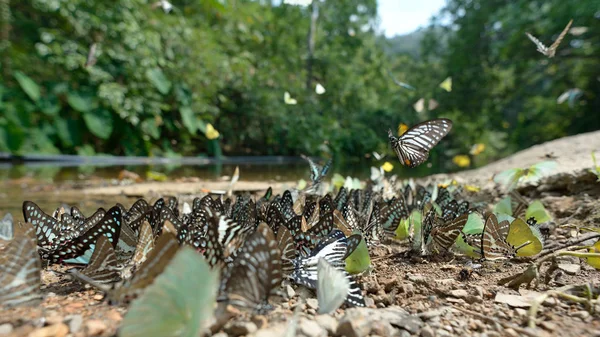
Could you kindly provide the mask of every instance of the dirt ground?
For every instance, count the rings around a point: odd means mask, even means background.
[[[553,274],[548,284],[539,284],[531,290],[521,286],[518,291],[497,284],[497,280],[526,270],[532,260],[523,258],[497,263],[486,263],[464,280],[460,273],[469,259],[459,255],[447,255],[435,258],[414,256],[408,252],[408,242],[392,242],[371,250],[372,269],[358,278],[366,296],[367,308],[340,309],[332,315],[316,315],[317,304],[315,292],[287,284],[283,287],[289,298],[274,298],[275,310],[266,317],[240,315],[213,327],[213,336],[281,336],[288,331],[295,307],[300,303],[302,310],[298,319],[296,335],[309,337],[326,336],[541,336],[600,336],[600,304],[594,303],[590,311],[584,304],[549,296],[537,311],[534,328],[529,327],[531,299],[566,285],[589,284],[599,288],[600,273],[578,258],[565,256],[559,260],[561,268]],[[527,166],[543,160],[546,154],[552,153],[560,165],[557,174],[547,178],[538,186],[522,186],[519,191],[530,199],[540,199],[555,219],[548,226],[550,235],[545,249],[588,235],[565,225],[600,227],[600,183],[586,170],[592,166],[590,151],[600,149],[600,131],[557,140],[528,149],[479,169],[460,173],[450,176],[462,182],[481,186],[483,191],[469,195],[470,199],[493,204],[503,195],[489,179],[493,174],[508,168]],[[107,305],[99,291],[70,280],[49,270],[42,272],[44,300],[36,306],[2,309],[0,316],[0,335],[23,336],[114,336],[127,307]],[[153,195],[176,194],[187,200],[193,197],[179,185],[154,183],[133,185],[125,191],[122,187],[101,189],[103,196],[121,195],[130,204],[140,195],[150,200]],[[270,184],[244,182],[236,188],[261,190]],[[194,181],[193,190],[225,188]],[[424,181],[448,179],[448,174],[424,178]],[[86,188],[85,193],[99,193],[98,189]],[[275,187],[283,189],[288,185],[284,183]],[[66,267],[54,267],[61,272]]]

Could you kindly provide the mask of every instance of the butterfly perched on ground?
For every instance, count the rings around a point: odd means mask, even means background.
[[[333,312],[343,304],[347,296],[350,289],[350,283],[345,273],[335,268],[323,258],[319,258],[317,266],[317,275],[318,279],[317,288],[317,295],[319,307],[318,312],[320,314],[328,314]]]
[[[449,221],[446,221],[438,216],[434,207],[431,207],[424,218],[422,224],[422,236],[423,234],[422,244],[430,250],[435,251],[446,251],[450,249],[460,235],[468,219],[469,214],[463,214]],[[429,242],[429,238],[431,238],[431,243]]]
[[[30,223],[20,224],[15,226],[14,238],[10,241],[0,255],[0,304],[9,306],[18,305],[28,302],[40,299],[41,295],[39,291],[41,282],[41,262],[36,249],[37,244],[36,239],[35,230]]]
[[[345,302],[348,306],[365,306],[364,298],[361,290],[353,279],[345,270],[345,260],[347,251],[348,241],[343,232],[335,228],[329,235],[321,240],[306,258],[300,258],[294,261],[294,271],[290,277],[295,283],[303,285],[312,289],[317,289],[318,285],[318,261],[322,259],[326,260],[331,266],[345,273],[350,284],[349,290]]]
[[[263,221],[258,227],[254,233],[247,238],[233,261],[223,273],[218,301],[224,301],[237,307],[248,309],[260,313],[265,313],[272,308],[268,301],[269,297],[277,291],[282,281],[281,256],[277,241],[270,227]]]
[[[487,215],[481,240],[481,247],[482,257],[487,260],[493,260],[498,259],[511,258],[515,256],[517,251],[514,246],[508,243],[507,239],[510,228],[510,223],[506,220],[499,222],[495,214],[491,213]]]
[[[412,127],[399,137],[395,137],[390,129],[388,132],[388,136],[392,147],[403,165],[413,168],[421,164],[426,161],[429,155],[429,151],[452,129],[452,120],[443,119],[434,119],[420,123]]]
[[[549,58],[553,58],[555,56],[556,50],[566,35],[570,28],[573,22],[572,18],[567,25],[555,41],[550,47],[547,47],[541,42],[536,38],[530,34],[531,33],[526,32],[527,37],[536,45],[537,51],[543,54]]]
[[[96,242],[94,251],[90,258],[89,263],[81,272],[83,274],[89,277],[99,283],[111,283],[117,281],[120,277],[120,269],[117,263],[117,259],[114,248],[106,236],[100,236]]]
[[[133,302],[125,316],[119,331],[119,336],[128,337],[157,336],[199,336],[208,323],[208,319],[212,317],[218,284],[218,271],[210,269],[205,260],[191,248],[185,247],[179,250],[160,275],[156,279],[153,284],[146,289],[140,298]]]
[[[515,188],[521,183],[528,182],[534,184],[540,181],[544,177],[550,175],[555,170],[558,165],[556,161],[544,161],[525,168],[515,168],[506,170],[497,174],[493,177],[493,181],[501,185],[509,191],[513,190]]]
[[[12,215],[8,212],[0,221],[0,240],[10,241],[13,237],[14,229],[14,224]]]

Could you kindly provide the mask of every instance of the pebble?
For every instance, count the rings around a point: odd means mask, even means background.
[[[557,329],[557,325],[555,323],[547,321],[544,321],[540,323],[540,326],[544,329],[551,332],[556,330]]]
[[[514,329],[510,328],[506,328],[505,330],[504,328],[504,333],[506,336],[515,337],[520,337],[520,334],[515,331]]]
[[[120,313],[116,310],[112,310],[108,312],[106,316],[107,318],[113,321],[117,321],[117,322],[122,320],[122,314]]]
[[[422,337],[435,337],[435,333],[434,333],[433,329],[428,326],[426,326],[422,328],[420,335]]]
[[[93,296],[94,301],[95,300],[99,300],[97,301],[103,300],[104,296],[103,294],[97,294]]]
[[[213,334],[212,337],[228,337],[228,334],[224,332],[218,332],[220,333]]]
[[[384,287],[385,292],[387,293],[393,290],[398,284],[398,279],[396,278],[386,278],[388,279],[381,280],[379,283],[383,285]]]
[[[412,275],[407,275],[407,279],[412,282],[415,283],[420,284],[418,283],[424,284],[428,283],[426,279],[423,275],[417,274],[410,274]]]
[[[107,327],[105,323],[103,321],[95,319],[96,320],[90,320],[85,323],[85,327],[86,329],[87,335],[91,336],[95,336],[100,335],[105,331],[106,331]]]
[[[6,335],[10,334],[13,330],[13,326],[11,324],[7,323],[0,325],[0,335]]]
[[[447,337],[452,336],[449,332],[443,329],[440,329],[436,330],[436,336],[439,337]]]
[[[325,337],[328,335],[327,330],[319,325],[316,321],[307,319],[302,319],[298,325],[298,333],[307,337]]]
[[[308,298],[306,301],[306,303],[308,307],[316,310],[318,307],[318,300],[314,298]]]
[[[450,291],[449,295],[456,298],[460,298],[465,299],[468,297],[469,297],[469,293],[466,290],[462,289],[458,289]]]
[[[423,323],[419,317],[415,316],[408,316],[403,319],[399,322],[395,322],[394,325],[400,327],[409,332],[412,334],[416,334],[419,330]]]
[[[373,308],[375,307],[375,302],[373,298],[369,297],[366,297],[364,298],[366,307]]]
[[[285,288],[286,290],[286,294],[288,298],[291,298],[295,296],[296,294],[295,290],[289,285],[288,284]]]
[[[413,295],[414,293],[414,286],[412,283],[408,283],[406,284],[402,284],[400,287],[401,292],[405,293],[408,295]]]
[[[397,306],[393,306],[382,309],[360,308],[351,308],[346,310],[344,316],[340,319],[336,334],[351,337],[359,337],[366,336],[372,333],[376,333],[384,335],[389,335],[394,333],[394,326],[401,326],[404,319],[409,316],[407,311]]]
[[[588,311],[584,311],[585,310],[581,311],[577,311],[570,314],[570,316],[582,319],[583,320],[585,320],[589,318],[590,317],[590,313]]]
[[[315,317],[315,321],[328,332],[329,335],[333,335],[336,331],[338,327],[338,322],[335,318],[330,315],[319,315]]]
[[[76,333],[80,331],[83,323],[83,319],[82,315],[76,314],[78,315],[73,315],[69,316],[64,320],[68,323],[69,329],[71,333]]]
[[[581,268],[580,264],[568,263],[559,263],[558,266],[558,268],[566,272],[567,274],[574,275],[578,274]]]
[[[57,324],[51,325],[34,331],[29,334],[28,337],[62,337],[66,336],[69,332],[69,328],[63,323],[59,323]]]
[[[266,316],[262,315],[256,315],[252,317],[251,320],[257,327],[257,329],[261,329],[266,327],[268,323],[268,320]]]
[[[226,331],[229,335],[234,336],[238,336],[247,335],[256,332],[258,329],[255,323],[251,322],[236,321],[226,328]]]

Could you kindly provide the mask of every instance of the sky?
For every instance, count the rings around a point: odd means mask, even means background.
[[[426,26],[430,17],[437,13],[445,4],[446,0],[378,0],[378,12],[380,19],[380,27],[385,33],[386,37],[391,37],[395,35],[403,35],[414,31],[422,26]]]

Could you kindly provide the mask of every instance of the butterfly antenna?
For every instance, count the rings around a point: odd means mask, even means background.
[[[532,243],[530,242],[532,241],[526,241],[526,242],[522,244],[515,248],[515,252],[516,252],[522,248]]]

